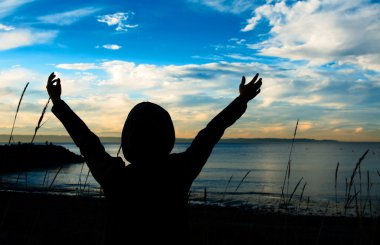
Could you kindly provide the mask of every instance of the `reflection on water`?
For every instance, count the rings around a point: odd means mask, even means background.
[[[369,150],[355,178],[355,186],[357,197],[362,199],[363,204],[371,201],[371,205],[380,206],[380,177],[378,173],[380,169],[380,143],[350,143],[316,142],[303,143],[297,142],[294,147],[291,159],[291,167],[289,185],[285,184],[284,193],[291,194],[299,180],[303,178],[295,192],[292,200],[297,200],[298,205],[313,205],[322,210],[328,206],[335,207],[336,197],[342,205],[346,199],[347,186],[357,161],[367,149]],[[193,184],[190,197],[194,200],[203,200],[206,194],[208,202],[224,200],[223,202],[270,205],[279,202],[290,151],[290,143],[275,143],[219,143],[215,148],[207,164]],[[98,184],[93,178],[85,164],[66,165],[61,168],[36,170],[26,173],[1,174],[1,187],[12,189],[29,189],[82,195],[86,194],[97,195],[101,192]],[[119,148],[119,144],[105,144],[106,151],[115,157]],[[172,152],[182,152],[188,147],[188,143],[177,143]],[[72,144],[62,144],[68,149],[79,154],[77,147]],[[335,193],[335,170],[339,161],[339,169],[337,177],[337,197]],[[309,202],[305,201],[310,197]]]

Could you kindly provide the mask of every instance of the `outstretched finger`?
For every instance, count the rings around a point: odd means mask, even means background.
[[[54,83],[54,81],[53,81],[56,76],[53,71],[49,76],[48,79],[48,85]]]
[[[246,80],[245,76],[242,76],[242,78],[240,86],[246,85],[245,84]]]
[[[254,82],[250,82],[247,86],[248,86],[250,90],[256,90],[260,88],[262,84],[262,80],[261,77],[258,81]]]
[[[255,84],[256,87],[259,88],[261,87],[262,83],[262,78],[260,78]]]
[[[256,75],[254,77],[250,82],[250,83],[254,83],[257,79],[259,75],[257,72]]]

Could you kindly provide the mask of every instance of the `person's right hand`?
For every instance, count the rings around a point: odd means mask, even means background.
[[[48,93],[53,103],[53,104],[58,101],[61,100],[61,95],[62,91],[60,78],[55,79],[56,76],[53,71],[48,78],[47,87],[46,85],[47,91]]]

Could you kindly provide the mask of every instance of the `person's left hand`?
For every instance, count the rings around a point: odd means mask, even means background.
[[[46,85],[47,91],[48,93],[53,103],[53,104],[58,101],[61,100],[61,95],[62,91],[60,78],[55,79],[56,76],[53,71],[48,78],[47,87]]]
[[[240,97],[241,97],[247,102],[251,100],[257,96],[260,92],[261,91],[260,88],[262,84],[262,79],[261,77],[258,81],[257,79],[259,75],[258,72],[253,79],[247,84],[245,84],[246,80],[244,75],[242,78],[242,79],[241,83],[239,87]]]

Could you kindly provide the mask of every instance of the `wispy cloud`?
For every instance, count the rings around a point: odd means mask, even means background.
[[[221,12],[225,12],[237,14],[242,13],[248,10],[252,10],[255,5],[255,2],[251,0],[189,0],[189,2],[194,3],[200,4],[204,5]]]
[[[243,60],[247,61],[252,60],[256,60],[256,58],[249,56],[238,54],[226,54],[225,56],[229,58],[230,58],[238,60]]]
[[[2,40],[0,43],[0,51],[12,49],[20,47],[28,46],[38,44],[42,44],[51,42],[57,35],[57,31],[46,31],[27,29],[16,29],[10,31],[4,32],[0,32],[0,40]]]
[[[118,50],[122,48],[122,46],[115,44],[107,44],[103,45],[103,48],[113,50]]]
[[[128,29],[132,29],[138,27],[138,25],[136,24],[129,24],[130,20],[131,19],[132,19],[135,13],[131,11],[127,11],[129,12],[120,12],[106,15],[98,16],[98,22],[105,23],[109,26],[116,26],[116,31],[127,31]]]
[[[379,23],[380,15],[380,4],[364,0],[345,1],[345,0],[324,1],[318,0],[310,0],[306,1],[300,1],[289,5],[284,1],[274,3],[270,2],[255,9],[254,14],[247,22],[242,31],[250,31],[254,29],[258,23],[264,19],[268,20],[271,27],[270,34],[270,38],[264,41],[250,45],[251,48],[258,49],[263,55],[287,58],[293,60],[306,60],[313,64],[319,65],[334,61],[355,64],[360,66],[365,69],[374,69],[380,71],[380,34],[380,27]]]
[[[1,30],[4,31],[10,31],[16,29],[12,26],[8,26],[0,23],[0,32]]]
[[[85,8],[82,8],[74,10],[62,12],[63,13],[57,13],[38,17],[38,20],[44,23],[51,24],[53,24],[61,26],[70,25],[91,14],[95,13],[100,10],[99,8],[89,7]]]
[[[59,64],[55,66],[58,68],[68,70],[77,70],[84,71],[93,69],[97,69],[99,67],[94,63],[71,63],[69,64]]]
[[[34,1],[35,0],[3,0],[1,1],[0,2],[0,18],[4,17],[9,15],[19,7],[27,3]]]

